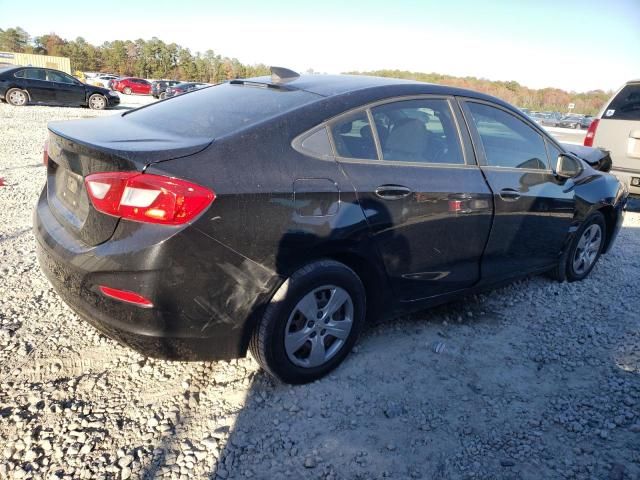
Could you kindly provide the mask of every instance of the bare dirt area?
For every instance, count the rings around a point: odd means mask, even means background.
[[[163,478],[358,479],[589,479],[634,480],[640,477],[640,215],[629,211],[615,248],[599,262],[587,281],[560,284],[541,276],[523,280],[508,287],[405,318],[386,320],[368,327],[351,357],[329,377],[309,385],[293,387],[277,384],[259,370],[251,358],[215,363],[174,363],[146,359],[108,339],[83,322],[59,299],[38,268],[31,228],[33,207],[45,181],[41,150],[48,121],[116,114],[72,108],[36,107],[15,108],[0,104],[0,194],[0,478],[93,479]]]

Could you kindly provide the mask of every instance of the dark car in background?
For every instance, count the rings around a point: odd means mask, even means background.
[[[610,251],[620,227],[628,192],[614,176],[595,169],[602,152],[584,147],[573,154],[515,108],[494,97],[458,88],[377,77],[309,75],[273,68],[273,76],[231,81],[110,117],[49,123],[47,181],[35,209],[34,228],[40,265],[60,296],[81,316],[108,335],[146,355],[171,359],[227,359],[245,355],[248,349],[264,369],[284,382],[299,383],[315,380],[335,368],[350,352],[366,319],[385,312],[395,314],[431,306],[531,274],[548,272],[559,280],[579,281],[589,274],[601,254]]]
[[[584,129],[588,129],[591,124],[593,120],[593,117],[581,115],[569,115],[564,117],[559,121],[558,126],[563,128]]]
[[[158,81],[151,82],[151,94],[154,98],[163,99],[166,97],[166,91],[168,87],[172,87],[181,83],[183,83],[179,81],[171,80],[162,80]]]
[[[559,116],[551,113],[545,112],[534,112],[527,115],[536,123],[543,126],[549,126],[553,127],[558,126],[559,120]]]
[[[136,94],[149,95],[151,92],[151,83],[144,79],[132,77],[125,77],[117,80],[117,83],[114,83],[114,89],[118,91],[127,95]]]
[[[100,110],[118,105],[120,101],[119,96],[104,88],[86,84],[63,72],[53,69],[34,67],[17,67],[13,66],[0,69],[0,98],[13,106],[23,106],[29,104],[43,104],[67,106],[84,106],[93,109]]]
[[[207,83],[197,82],[183,82],[177,84],[173,86],[168,87],[165,92],[165,97],[167,98],[175,96],[209,86],[211,85]]]

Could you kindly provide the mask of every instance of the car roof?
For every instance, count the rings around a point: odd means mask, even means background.
[[[464,96],[494,102],[511,109],[515,108],[498,98],[471,90],[461,88],[416,81],[392,78],[360,75],[324,75],[301,75],[295,79],[280,83],[274,82],[270,76],[262,76],[238,81],[257,83],[268,85],[278,85],[289,89],[302,90],[326,97],[333,97],[348,94],[359,91],[383,89],[392,90],[397,90],[398,95],[425,94]]]

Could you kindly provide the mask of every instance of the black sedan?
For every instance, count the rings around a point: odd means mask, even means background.
[[[565,116],[559,121],[558,126],[563,128],[584,129],[588,129],[593,121],[593,117],[579,116]]]
[[[273,76],[231,81],[110,117],[49,123],[47,181],[36,207],[34,228],[41,267],[57,291],[79,315],[110,336],[150,356],[172,359],[226,359],[246,355],[248,348],[265,370],[285,382],[306,383],[331,371],[347,356],[367,318],[428,307],[527,275],[548,272],[559,280],[578,281],[588,276],[601,254],[610,251],[619,230],[628,193],[615,177],[592,167],[604,168],[599,150],[585,148],[567,150],[517,109],[496,98],[468,90],[383,78],[355,76],[300,76],[290,71],[275,68]]]
[[[30,67],[9,67],[0,69],[0,98],[15,106],[23,106],[29,104],[43,104],[67,106],[87,106],[92,109],[100,110],[118,105],[120,101],[119,96],[107,89],[83,83],[71,76],[61,71],[46,68]]]

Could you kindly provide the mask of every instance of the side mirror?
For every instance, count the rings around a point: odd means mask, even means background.
[[[554,174],[559,178],[565,179],[572,178],[576,176],[582,172],[582,167],[579,161],[573,157],[566,154],[560,154],[556,161],[556,165],[554,170]]]

